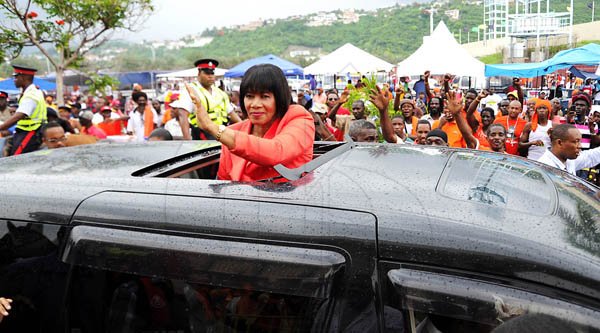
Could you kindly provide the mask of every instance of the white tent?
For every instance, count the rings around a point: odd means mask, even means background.
[[[364,74],[369,73],[374,73],[380,71],[388,71],[392,69],[393,65],[364,51],[349,43],[347,43],[304,69],[305,74],[325,75],[330,74],[360,73]]]
[[[194,67],[194,68],[178,71],[167,73],[165,73],[157,75],[157,78],[186,78],[197,77],[198,75],[198,68]],[[229,70],[220,68],[216,68],[215,71],[215,76],[219,77],[220,76],[224,76],[224,74]]]
[[[477,80],[478,85],[482,85],[485,81],[484,70],[485,72],[485,64],[469,54],[469,52],[460,45],[448,29],[443,21],[440,21],[431,36],[425,36],[423,39],[423,44],[411,55],[397,65],[397,74],[399,77],[404,76],[421,75],[428,70],[433,74],[442,74],[449,73],[460,76],[469,76]]]

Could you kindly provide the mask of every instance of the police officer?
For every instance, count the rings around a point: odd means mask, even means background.
[[[218,61],[211,59],[200,59],[195,62],[195,65],[198,69],[198,81],[190,84],[198,93],[200,97],[200,101],[206,110],[214,123],[218,125],[227,125],[230,117],[233,123],[241,121],[230,104],[228,95],[223,91],[214,85],[215,81],[214,71],[218,65]],[[180,92],[180,99],[182,107],[180,110],[178,119],[183,133],[184,140],[209,140],[216,139],[211,135],[204,132],[197,126],[197,122],[195,114],[196,110],[186,89],[184,87]]]
[[[12,65],[14,72],[13,74],[15,86],[21,89],[22,93],[19,102],[18,108],[14,114],[0,126],[0,131],[6,130],[16,123],[16,130],[13,136],[11,149],[8,155],[17,155],[37,150],[40,146],[41,142],[39,134],[40,127],[47,122],[47,111],[43,93],[33,83],[34,74],[38,71],[35,69]]]

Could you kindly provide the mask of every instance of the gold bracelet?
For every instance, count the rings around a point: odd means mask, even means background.
[[[227,127],[223,125],[219,125],[219,129],[215,136],[215,139],[220,142],[221,138],[222,135],[227,128]]]

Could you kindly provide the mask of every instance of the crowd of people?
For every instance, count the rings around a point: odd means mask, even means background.
[[[549,101],[544,93],[532,98],[527,98],[518,78],[514,78],[512,84],[501,91],[470,89],[464,92],[451,85],[453,75],[447,74],[441,79],[443,87],[431,89],[429,85],[430,72],[426,72],[412,90],[402,80],[393,90],[387,85],[370,92],[368,101],[358,100],[353,103],[351,112],[343,108],[352,89],[359,87],[360,83],[347,86],[341,94],[335,90],[325,91],[317,90],[310,106],[314,116],[316,131],[315,140],[340,141],[346,132],[356,142],[374,142],[383,141],[391,143],[446,146],[456,148],[468,148],[520,156],[539,161],[577,175],[596,184],[600,184],[597,166],[600,162],[600,103],[594,104],[595,97],[600,93],[598,84],[587,80],[583,86],[576,86],[564,108],[562,100],[556,97]],[[371,103],[378,109],[378,114],[368,114],[364,103]],[[317,99],[323,95],[326,99],[324,105]],[[423,87],[421,91],[415,90],[421,81]]]
[[[4,156],[16,155],[40,149],[54,149],[120,137],[137,142],[161,140],[217,140],[223,144],[220,179],[249,180],[273,177],[276,172],[270,167],[282,161],[294,168],[312,159],[312,142],[317,141],[344,141],[348,137],[357,142],[385,142],[397,144],[431,145],[474,149],[516,155],[543,162],[595,182],[600,182],[596,166],[600,161],[600,105],[593,105],[598,92],[598,83],[586,82],[575,89],[565,108],[558,96],[550,100],[542,93],[533,98],[527,98],[518,78],[502,91],[470,89],[463,91],[452,85],[452,74],[440,77],[441,87],[429,87],[430,72],[426,72],[411,88],[403,78],[400,82],[368,88],[364,77],[355,83],[350,81],[343,90],[331,89],[326,91],[320,86],[298,92],[294,97],[285,77],[277,67],[262,65],[251,68],[246,74],[238,91],[226,92],[215,85],[215,71],[219,61],[212,59],[200,59],[194,64],[198,69],[198,80],[166,94],[163,99],[149,99],[139,86],[135,86],[129,99],[122,97],[69,95],[67,104],[56,106],[52,96],[45,96],[33,83],[35,69],[14,66],[15,85],[23,91],[17,103],[8,103],[8,95],[0,91],[0,132]],[[367,91],[363,98],[348,102],[353,90]],[[239,168],[243,160],[252,162]],[[377,112],[370,112],[368,106],[376,108]]]

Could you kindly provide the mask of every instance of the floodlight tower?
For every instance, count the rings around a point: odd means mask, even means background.
[[[515,12],[508,14],[508,37],[515,38],[526,39],[536,37],[536,60],[541,60],[539,51],[540,47],[540,37],[546,37],[546,44],[548,44],[548,36],[557,36],[565,33],[565,28],[572,24],[572,19],[569,12],[551,12],[549,0],[515,0]]]

